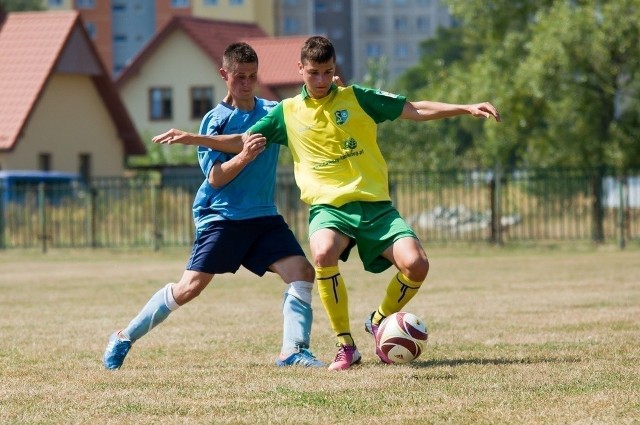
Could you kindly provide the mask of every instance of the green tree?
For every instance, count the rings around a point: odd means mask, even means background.
[[[528,147],[531,161],[545,165],[564,165],[623,169],[640,165],[640,146],[637,141],[640,112],[638,75],[640,68],[640,2],[636,0],[619,0],[610,2],[588,1],[574,3],[558,2],[538,16],[528,50],[515,75],[515,84],[529,93],[531,99],[539,105],[543,114]]]
[[[420,64],[398,81],[398,89],[413,99],[425,98],[455,103],[464,103],[489,100],[500,110],[504,122],[499,125],[489,121],[458,118],[430,123],[417,126],[405,126],[395,123],[385,124],[381,130],[389,151],[396,152],[402,144],[416,167],[433,169],[445,166],[557,166],[612,167],[623,169],[640,166],[640,145],[637,139],[640,121],[640,104],[638,74],[640,67],[640,1],[558,0],[448,0],[459,26],[439,33],[437,38],[423,45],[424,55]],[[414,139],[407,131],[426,134],[425,140]],[[452,153],[456,158],[441,158]],[[426,148],[431,155],[423,155]]]
[[[0,4],[1,8],[7,12],[24,11],[31,11],[44,10],[43,0],[0,0]]]
[[[383,88],[387,86],[388,76],[388,61],[386,56],[382,56],[377,58],[369,58],[367,62],[367,72],[364,77],[363,82],[365,86],[376,88]]]

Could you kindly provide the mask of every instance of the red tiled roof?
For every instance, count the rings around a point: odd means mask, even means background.
[[[0,99],[0,149],[11,149],[19,136],[50,74],[56,60],[78,15],[72,12],[46,14],[40,13],[9,13],[0,33]]]
[[[0,31],[0,151],[13,149],[26,125],[48,81],[63,50],[74,31],[81,31],[94,56],[98,58],[95,48],[86,34],[77,11],[57,11],[53,12],[29,12],[9,13]],[[146,151],[107,73],[99,59],[97,61],[101,67],[101,75],[91,76],[104,101],[125,144],[125,149],[128,154],[140,154]]]
[[[130,65],[126,67],[116,81],[117,86],[122,86],[131,76],[135,75],[144,64],[155,52],[172,32],[177,29],[184,31],[205,53],[212,60],[219,66],[225,49],[229,44],[239,41],[243,37],[265,37],[265,33],[260,27],[254,24],[239,23],[186,16],[174,16],[133,59]]]
[[[244,40],[252,46],[257,52],[259,59],[259,79],[262,84],[273,86],[284,86],[295,85],[302,86],[302,77],[299,73],[297,65],[300,59],[300,50],[308,36],[301,37],[284,37],[272,38],[268,37],[260,38],[248,38]]]
[[[116,80],[117,86],[122,86],[131,76],[136,75],[145,62],[162,44],[165,39],[176,29],[181,29],[194,41],[217,66],[221,66],[221,61],[224,51],[229,44],[240,41],[245,41],[252,45],[258,54],[260,62],[260,68],[258,77],[259,83],[263,90],[262,96],[272,99],[276,99],[273,88],[284,85],[301,85],[301,78],[297,71],[296,65],[299,59],[301,45],[306,38],[296,37],[270,38],[257,24],[241,23],[186,16],[174,16],[142,50]]]

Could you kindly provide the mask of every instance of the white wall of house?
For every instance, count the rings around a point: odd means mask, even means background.
[[[22,136],[12,151],[3,154],[2,162],[4,170],[39,169],[39,153],[49,153],[51,157],[51,170],[75,173],[79,172],[81,154],[91,154],[91,176],[119,176],[124,170],[124,145],[117,133],[117,129],[90,77],[86,76],[66,74],[54,74],[50,79],[28,122]]]
[[[177,128],[189,131],[197,131],[202,117],[191,119],[190,91],[192,87],[201,86],[214,86],[214,106],[226,95],[226,86],[219,74],[219,65],[215,63],[182,31],[176,29],[143,65],[138,74],[131,77],[119,89],[120,95],[141,137],[146,138],[166,131],[171,128]],[[149,89],[153,87],[163,88],[172,88],[173,98],[173,115],[172,120],[150,121]]]

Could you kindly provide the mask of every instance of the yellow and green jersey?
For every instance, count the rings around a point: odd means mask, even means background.
[[[284,100],[250,128],[250,132],[263,134],[269,142],[288,146],[292,154],[296,181],[301,191],[301,199],[309,205],[326,204],[338,207],[353,201],[363,201],[368,202],[389,200],[387,165],[377,144],[377,124],[387,120],[394,120],[400,116],[406,101],[405,97],[357,86],[339,87],[333,85],[328,95],[321,99],[310,98],[305,86],[297,97]]]

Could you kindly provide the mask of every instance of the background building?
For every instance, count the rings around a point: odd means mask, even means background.
[[[276,0],[277,33],[282,35],[305,34],[322,34],[328,36],[334,43],[338,52],[338,64],[346,81],[362,81],[367,72],[367,65],[370,59],[381,61],[386,57],[388,81],[393,81],[408,68],[416,64],[419,59],[419,47],[421,42],[434,36],[438,27],[449,27],[452,22],[448,7],[435,0]]]
[[[256,24],[223,21],[189,16],[178,16],[173,18],[150,40],[116,79],[118,89],[139,132],[149,138],[173,127],[197,132],[203,116],[226,95],[227,88],[219,73],[223,52],[229,44],[240,41],[246,41],[254,47],[260,59],[256,94],[267,99],[278,100],[295,95],[300,92],[300,76],[296,65],[305,37],[270,37]]]
[[[32,170],[72,173],[87,179],[96,176],[116,176],[124,173],[129,156],[146,154],[146,150],[109,74],[101,62],[77,12],[23,12],[9,13],[0,30],[0,134],[0,171]]]
[[[257,25],[268,35],[287,36],[323,34],[329,37],[335,44],[337,51],[337,62],[344,81],[361,83],[367,73],[369,61],[374,60],[386,64],[387,81],[392,82],[407,69],[418,62],[421,42],[435,35],[438,27],[449,27],[452,20],[447,7],[438,0],[110,0],[43,0],[49,9],[78,9],[102,59],[114,77],[118,76],[147,43],[166,25],[173,16],[190,16],[241,23],[252,23]]]
[[[375,60],[386,59],[388,75],[388,81],[393,81],[409,68],[416,64],[420,58],[420,43],[425,40],[434,37],[438,27],[449,27],[452,22],[448,9],[437,0],[354,0],[352,23],[353,31],[353,61],[354,77],[359,80],[367,73],[367,62],[371,59]]]
[[[274,0],[103,0],[44,0],[46,9],[53,10],[77,9],[81,16],[89,33],[92,38],[103,61],[115,78],[122,71],[151,39],[175,16],[190,16],[229,21],[239,23],[253,23],[261,27],[266,34],[274,35]]]

